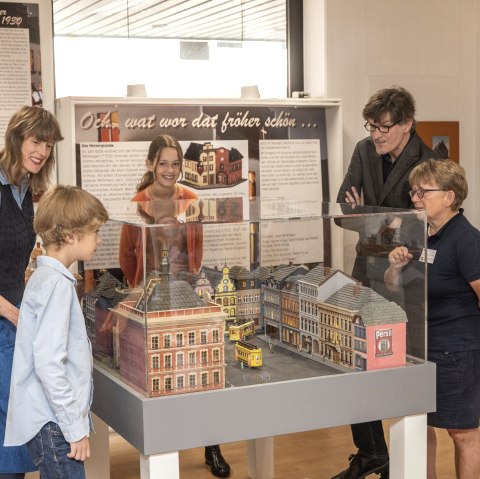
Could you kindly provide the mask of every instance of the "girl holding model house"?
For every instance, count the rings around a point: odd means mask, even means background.
[[[203,238],[202,225],[197,223],[180,224],[175,216],[183,213],[191,202],[197,199],[195,192],[177,183],[183,172],[183,152],[178,140],[169,135],[159,135],[150,143],[146,164],[147,171],[142,178],[132,201],[138,202],[138,211],[148,224],[159,224],[158,228],[147,230],[143,238],[141,228],[126,225],[122,227],[119,256],[120,265],[130,287],[135,287],[153,270],[159,270],[162,259],[162,250],[167,249],[170,271],[174,277],[182,270],[197,273],[201,266],[203,251]],[[205,462],[211,469],[212,474],[218,477],[229,477],[230,467],[223,457],[218,445],[205,447]],[[143,271],[144,246],[146,251],[146,263],[147,271]]]

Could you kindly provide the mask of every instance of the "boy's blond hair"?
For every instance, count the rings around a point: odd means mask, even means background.
[[[108,220],[108,214],[101,201],[90,193],[75,186],[58,185],[48,190],[42,197],[35,214],[34,225],[35,231],[41,238],[45,248],[52,246],[61,247],[66,241],[67,236],[75,234],[81,236],[85,233],[96,229]]]

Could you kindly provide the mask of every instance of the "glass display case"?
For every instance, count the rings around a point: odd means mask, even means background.
[[[101,229],[102,242],[93,261],[79,266],[85,290],[81,292],[86,324],[97,364],[146,397],[166,396],[263,383],[415,365],[426,360],[425,276],[424,257],[426,222],[423,212],[327,203],[276,202],[263,211],[253,202],[247,208],[239,198],[203,198],[189,201],[126,203],[111,205],[109,222]],[[413,255],[399,286],[386,285],[384,278],[389,252],[398,245],[406,246]]]

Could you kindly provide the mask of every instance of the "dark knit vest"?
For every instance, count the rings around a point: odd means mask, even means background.
[[[13,304],[18,304],[22,299],[25,281],[24,276],[35,242],[36,236],[33,227],[33,219],[34,213],[31,192],[28,190],[22,204],[22,209],[20,209],[13,195],[9,185],[0,184],[0,295]]]

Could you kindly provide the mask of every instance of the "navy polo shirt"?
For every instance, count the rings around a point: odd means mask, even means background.
[[[456,351],[480,349],[480,312],[477,295],[468,283],[480,279],[480,232],[472,226],[463,215],[463,208],[460,211],[434,235],[428,237],[428,249],[435,252],[433,262],[428,264],[428,348],[432,350],[447,351]]]

